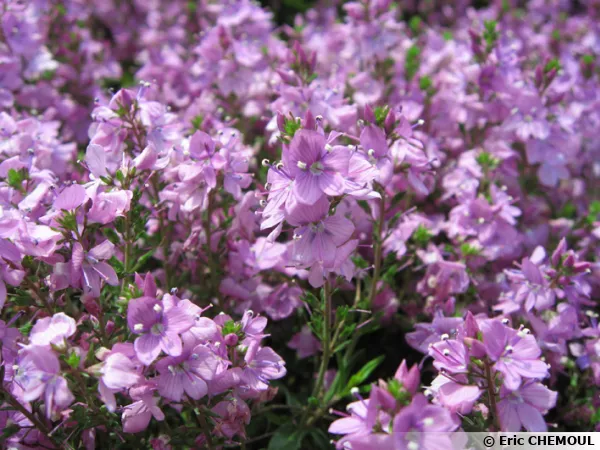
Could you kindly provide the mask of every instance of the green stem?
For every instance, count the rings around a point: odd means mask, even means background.
[[[207,256],[210,273],[211,287],[211,292],[214,296],[219,297],[219,277],[215,260],[212,250],[212,217],[214,209],[214,198],[216,190],[212,189],[208,195],[207,218],[204,225],[207,244]]]
[[[197,415],[198,421],[200,425],[207,442],[206,441],[208,450],[212,450],[213,448],[213,444],[211,435],[211,431],[202,410],[201,409]]]
[[[487,384],[487,388],[490,406],[490,410],[489,412],[490,418],[490,422],[496,430],[500,430],[498,422],[498,412],[496,400],[496,392],[494,380],[492,376],[490,362],[486,359],[484,360],[485,374]]]
[[[312,396],[314,397],[321,396],[321,391],[323,387],[325,376],[331,355],[331,316],[332,312],[331,291],[331,285],[327,279],[324,286],[325,307],[324,310],[324,324],[323,347],[323,353],[320,367],[316,383],[313,390]]]
[[[39,431],[50,439],[51,442],[59,448],[66,448],[64,444],[57,442],[51,433],[49,428],[39,419],[33,413],[29,411],[10,393],[2,388],[2,390],[4,393],[4,399],[17,411],[18,411],[24,415]]]
[[[377,287],[381,273],[383,242],[382,236],[383,226],[385,218],[385,190],[381,188],[380,192],[381,196],[380,205],[379,216],[375,224],[374,247],[374,271],[370,289],[369,300],[369,307],[373,304],[377,291]]]

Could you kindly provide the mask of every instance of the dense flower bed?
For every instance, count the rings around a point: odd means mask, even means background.
[[[450,448],[449,436],[406,433],[412,431],[589,431],[600,428],[600,330],[597,317],[600,286],[600,32],[600,3],[552,0],[475,2],[392,2],[388,0],[318,3],[291,24],[277,26],[269,9],[250,1],[1,0],[0,4],[0,234],[1,446],[8,448],[130,448],[409,449]]]

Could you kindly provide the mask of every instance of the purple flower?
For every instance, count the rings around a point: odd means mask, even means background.
[[[76,332],[76,324],[75,320],[63,313],[58,313],[50,317],[43,318],[37,321],[30,333],[30,343],[37,346],[42,346],[51,345],[65,348],[65,340],[71,336]]]
[[[246,365],[243,371],[242,377],[244,384],[251,389],[261,391],[267,389],[269,380],[282,378],[286,374],[285,361],[269,347],[258,348],[258,345],[251,345],[248,350],[244,358]]]
[[[208,393],[207,381],[212,379],[217,369],[219,361],[210,349],[201,345],[194,346],[186,342],[183,351],[180,356],[163,358],[155,365],[160,374],[158,378],[158,390],[161,395],[171,400],[178,402],[183,398],[184,393],[194,400],[198,400]]]
[[[337,196],[343,193],[345,184],[343,177],[347,175],[350,155],[346,147],[338,146],[332,146],[327,144],[324,136],[314,131],[304,129],[297,132],[291,142],[287,151],[283,156],[284,164],[294,179],[294,193],[300,202],[307,205],[313,205],[325,195]]]
[[[335,261],[337,248],[346,242],[351,236],[354,230],[352,222],[338,213],[332,216],[328,216],[329,202],[323,197],[312,206],[298,205],[290,214],[287,219],[290,225],[300,227],[295,230],[295,240],[293,250],[293,258],[297,263],[307,266],[315,262],[323,262],[325,266],[331,267]]]
[[[544,379],[548,374],[548,365],[540,359],[541,351],[534,338],[527,329],[515,330],[503,324],[497,320],[490,320],[481,324],[485,349],[491,360],[495,362],[494,367],[497,371],[501,372],[504,377],[503,382],[507,389],[514,390],[518,389],[523,378]]]
[[[60,210],[68,210],[66,211],[74,210],[83,204],[88,198],[87,193],[84,186],[78,184],[74,184],[63,189],[54,201],[53,205],[55,209]]]
[[[58,358],[48,346],[28,346],[23,350],[18,359],[14,381],[23,391],[23,401],[30,402],[43,397],[46,415],[49,418],[56,417],[57,413],[69,406],[75,399],[68,387],[66,379],[60,376],[60,364]]]
[[[430,390],[434,392],[437,400],[441,405],[454,412],[464,415],[471,413],[474,405],[481,395],[483,391],[477,386],[468,384],[468,378],[464,375],[456,375],[451,379],[444,375],[439,375],[433,381]]]
[[[114,245],[108,240],[106,240],[86,253],[80,243],[76,242],[73,246],[72,257],[71,262],[72,266],[71,275],[73,285],[78,285],[80,282],[83,286],[84,292],[96,298],[100,297],[101,285],[101,280],[112,286],[116,286],[120,283],[115,270],[109,264],[103,261],[111,258],[114,253]]]
[[[500,399],[497,405],[500,424],[503,431],[517,432],[524,428],[529,432],[547,432],[547,427],[543,417],[547,412],[555,406],[557,397],[557,392],[551,391],[540,383],[533,381],[528,381],[517,390],[510,390],[503,387],[500,392]]]
[[[313,355],[321,350],[320,341],[314,337],[309,327],[305,325],[300,332],[296,333],[288,343],[288,347],[296,350],[298,359],[302,359]]]
[[[439,406],[429,404],[424,395],[418,394],[413,399],[412,403],[407,407],[401,410],[395,417],[393,423],[393,437],[395,444],[395,449],[410,450],[414,448],[433,449],[452,448],[452,443],[450,437],[452,432],[458,428],[458,424],[453,419],[449,411]]]
[[[167,305],[151,297],[142,297],[129,301],[127,321],[130,329],[133,333],[142,335],[134,341],[134,347],[139,360],[146,365],[150,365],[162,351],[171,356],[181,356],[183,346],[180,334],[190,329],[194,324],[193,318],[182,308],[177,305]]]
[[[164,414],[158,406],[160,399],[153,396],[152,392],[144,392],[139,395],[132,395],[133,398],[137,398],[137,401],[124,407],[122,417],[123,431],[127,433],[136,433],[145,430],[148,426],[153,416],[157,421],[162,421],[166,418]]]

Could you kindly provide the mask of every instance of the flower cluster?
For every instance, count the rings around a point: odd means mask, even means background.
[[[309,2],[293,17],[250,0],[204,1],[66,1],[0,0],[0,444],[13,448],[265,448],[273,449],[330,448],[333,437],[339,449],[442,448],[456,431],[600,430],[600,332],[597,308],[600,285],[600,148],[596,136],[600,121],[600,41],[598,1],[573,4],[553,0],[472,2],[394,2],[387,0]],[[411,431],[447,432],[440,442],[410,441]]]

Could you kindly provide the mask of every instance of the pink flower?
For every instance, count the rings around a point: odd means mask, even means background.
[[[321,349],[320,341],[316,339],[307,325],[305,325],[300,332],[296,333],[288,343],[288,347],[296,350],[299,359],[303,359],[313,355],[320,351]]]
[[[73,285],[83,284],[84,293],[97,298],[100,296],[101,284],[101,280],[112,286],[116,286],[120,283],[115,271],[109,264],[103,261],[111,258],[114,253],[114,245],[108,240],[105,241],[91,249],[89,252],[85,252],[81,244],[77,242],[73,244],[71,264],[72,264],[71,278]]]
[[[153,417],[158,421],[162,421],[165,419],[165,415],[158,406],[160,400],[158,397],[154,397],[152,391],[148,392],[143,392],[139,395],[132,394],[132,398],[138,398],[138,401],[124,407],[122,417],[123,431],[127,433],[137,433],[146,429]]]
[[[481,329],[483,333],[483,340],[487,354],[495,363],[493,367],[504,375],[504,386],[510,390],[515,390],[519,388],[523,377],[529,378],[542,379],[548,376],[548,365],[540,359],[541,355],[541,350],[537,344],[535,338],[525,329],[518,331],[504,325],[499,320],[490,320],[481,324]]]
[[[51,344],[55,346],[64,347],[65,345],[64,341],[75,333],[77,329],[75,320],[63,313],[58,313],[50,317],[43,318],[37,321],[30,333],[30,343],[39,346],[45,346]]]
[[[83,204],[87,200],[88,196],[86,191],[83,186],[78,184],[74,184],[63,189],[54,201],[53,205],[55,209],[60,210],[68,210],[66,211],[74,210]]]
[[[58,358],[48,346],[27,346],[18,357],[14,382],[23,389],[23,401],[28,402],[36,400],[43,396],[45,407],[46,417],[51,418],[56,417],[58,413],[67,407],[74,401],[74,397],[68,387],[66,379],[60,376],[60,364]]]
[[[151,297],[141,297],[130,301],[128,307],[128,324],[133,333],[142,335],[134,341],[134,347],[139,360],[146,365],[150,365],[162,351],[171,356],[179,356],[182,352],[182,343],[180,334],[190,329],[194,324],[193,318],[187,313],[185,309],[173,304],[165,304]]]
[[[547,426],[542,416],[555,406],[557,397],[557,392],[551,391],[540,383],[533,381],[529,381],[521,386],[518,390],[511,391],[503,387],[500,393],[501,398],[497,404],[500,423],[502,431],[507,431],[516,432],[524,428],[529,432],[547,432]]]
[[[282,378],[286,374],[285,361],[269,347],[258,348],[258,345],[251,345],[248,350],[245,356],[246,367],[243,370],[242,378],[244,383],[251,389],[258,390],[264,390],[268,389],[270,380]]]
[[[163,358],[155,365],[160,374],[158,378],[158,389],[160,394],[165,397],[174,401],[179,402],[183,397],[184,393],[193,399],[197,400],[207,394],[208,390],[206,381],[211,380],[216,372],[219,363],[217,358],[210,349],[201,345],[186,344],[180,356]]]
[[[219,435],[224,436],[230,439],[236,435],[245,436],[245,425],[250,423],[251,414],[248,406],[244,401],[235,396],[220,402],[212,408],[212,412],[220,416],[220,419],[216,421],[216,425],[214,431]]]
[[[283,154],[284,165],[295,180],[294,185],[294,193],[300,202],[307,205],[313,205],[325,195],[337,196],[344,192],[344,177],[348,171],[350,155],[346,147],[339,146],[331,147],[326,141],[324,136],[315,131],[303,129],[297,132],[291,142],[288,151]]]
[[[349,239],[354,231],[354,224],[339,213],[328,217],[329,202],[324,198],[320,198],[313,206],[298,205],[290,214],[287,220],[291,225],[299,227],[295,231],[295,240],[293,250],[293,259],[301,265],[310,265],[314,262],[323,262],[325,266],[331,267],[335,261],[336,250]]]

